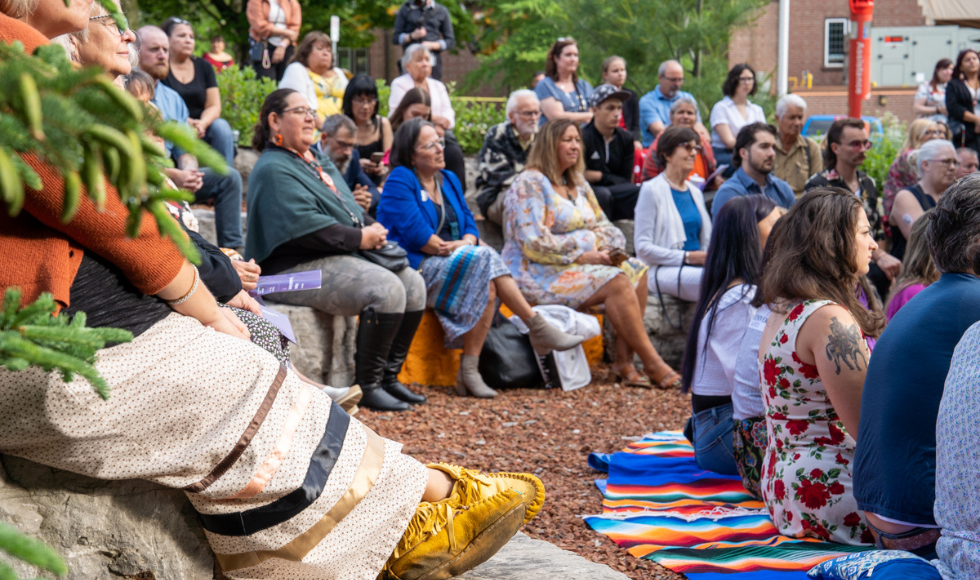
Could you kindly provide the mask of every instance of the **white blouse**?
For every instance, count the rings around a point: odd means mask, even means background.
[[[710,117],[711,133],[711,143],[712,147],[723,149],[727,148],[715,129],[717,125],[724,124],[728,125],[733,135],[737,136],[742,127],[749,124],[759,122],[766,122],[765,114],[761,106],[750,102],[746,102],[746,117],[743,117],[732,99],[727,96],[713,106]]]
[[[743,337],[756,310],[750,305],[756,290],[756,286],[738,285],[727,290],[719,299],[713,310],[715,314],[710,339],[706,340],[708,322],[712,311],[707,312],[700,323],[694,373],[690,389],[694,394],[706,396],[732,396],[735,381],[736,361]]]
[[[441,81],[427,77],[426,82],[431,102],[431,115],[444,117],[449,120],[451,130],[455,125],[455,113],[452,107],[447,88]],[[396,109],[407,92],[416,86],[410,75],[406,73],[392,80],[389,101],[389,117]]]

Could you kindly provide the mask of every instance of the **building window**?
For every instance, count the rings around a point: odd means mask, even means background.
[[[337,62],[336,66],[351,72],[353,74],[369,74],[369,67],[368,48],[357,48],[337,47]]]
[[[845,57],[848,26],[848,19],[844,18],[830,18],[825,20],[824,67],[843,67]]]

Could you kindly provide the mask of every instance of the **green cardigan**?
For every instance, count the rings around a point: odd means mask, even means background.
[[[248,223],[245,251],[246,259],[264,260],[279,246],[289,241],[320,230],[334,224],[356,227],[347,209],[354,213],[359,221],[364,224],[363,209],[357,204],[343,177],[330,160],[314,153],[324,170],[333,180],[344,203],[326,186],[309,166],[295,154],[283,149],[270,146],[264,150],[248,179],[247,201]]]

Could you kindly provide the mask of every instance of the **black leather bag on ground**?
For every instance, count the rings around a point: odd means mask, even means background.
[[[538,388],[544,386],[544,380],[537,362],[537,358],[527,335],[524,335],[506,318],[497,311],[480,356],[478,368],[483,379],[493,389],[516,388]]]
[[[389,240],[383,248],[374,250],[361,250],[360,252],[363,257],[374,264],[381,266],[393,272],[399,272],[410,265],[406,250],[397,243]]]

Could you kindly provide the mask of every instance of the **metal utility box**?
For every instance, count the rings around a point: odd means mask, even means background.
[[[961,49],[969,47],[980,50],[980,30],[955,26],[923,26],[921,27],[873,27],[871,32],[872,48],[871,81],[876,86],[905,86],[914,87],[931,78],[936,62],[943,57],[953,60]]]

